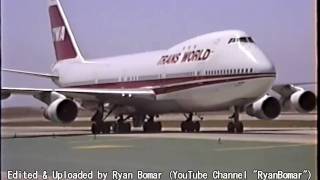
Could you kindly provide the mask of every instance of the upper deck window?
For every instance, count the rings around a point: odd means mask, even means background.
[[[253,37],[241,37],[239,38],[230,38],[230,41],[229,39],[228,44],[235,42],[251,43],[254,43],[253,39],[251,38]]]

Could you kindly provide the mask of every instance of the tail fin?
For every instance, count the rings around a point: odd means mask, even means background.
[[[60,3],[59,0],[49,0],[49,10],[50,22],[52,30],[52,38],[55,50],[56,58],[58,62],[64,60],[71,60],[84,61],[76,42],[68,22]]]

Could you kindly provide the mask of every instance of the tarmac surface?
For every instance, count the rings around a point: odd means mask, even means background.
[[[316,117],[313,115],[313,125],[303,123],[301,127],[290,127],[290,124],[297,124],[297,121],[312,121],[310,117],[295,119],[290,122],[283,123],[281,127],[273,126],[250,126],[249,119],[244,134],[228,134],[220,121],[216,122],[219,126],[203,126],[200,133],[181,133],[177,127],[165,126],[163,133],[155,133],[143,134],[138,127],[130,134],[91,135],[88,127],[82,126],[67,126],[63,127],[55,126],[2,126],[1,133],[2,137],[1,142],[2,157],[1,162],[1,179],[8,179],[14,175],[23,175],[24,171],[31,174],[37,170],[37,179],[43,179],[42,176],[45,170],[50,179],[67,179],[68,175],[73,177],[92,173],[93,179],[97,179],[102,172],[107,173],[107,179],[143,179],[141,173],[150,179],[179,179],[174,177],[175,173],[180,174],[180,179],[196,179],[196,174],[207,174],[207,178],[201,179],[223,179],[221,176],[228,174],[247,176],[237,179],[259,179],[258,172],[271,173],[301,173],[301,179],[317,179],[317,163],[317,138]],[[288,121],[291,117],[284,117],[279,122]],[[194,177],[188,177],[191,173]],[[10,121],[6,118],[5,122]],[[220,174],[220,177],[215,176]]]

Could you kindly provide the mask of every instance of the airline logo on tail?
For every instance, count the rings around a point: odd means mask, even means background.
[[[52,30],[52,37],[54,45],[56,57],[58,61],[67,59],[71,59],[76,58],[77,54],[75,47],[74,48],[75,45],[71,37],[72,35],[70,30],[67,25],[66,19],[65,19],[63,11],[60,5],[61,4],[50,5],[49,10],[50,22]]]
[[[52,29],[52,37],[54,42],[64,41],[65,37],[65,27],[63,26],[59,26],[61,27],[56,27]]]

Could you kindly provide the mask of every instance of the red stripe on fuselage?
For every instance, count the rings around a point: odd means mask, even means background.
[[[143,88],[147,88],[151,87],[155,92],[157,94],[162,94],[181,90],[208,85],[227,82],[244,80],[249,79],[261,78],[270,77],[275,77],[275,73],[257,73],[255,74],[229,75],[215,76],[211,76],[189,77],[177,78],[165,79],[161,79],[141,81],[121,82],[98,84],[83,85],[77,86],[71,86],[74,88],[79,88],[112,89],[118,89],[122,88],[126,89]],[[224,77],[226,79],[220,79]],[[204,80],[199,82],[198,79],[199,80]],[[198,82],[191,82],[193,81],[198,81]]]
[[[269,77],[273,77],[275,76],[266,75],[265,76],[253,77],[255,76],[249,77],[243,77],[228,79],[210,80],[208,81],[192,83],[188,84],[184,84],[168,87],[162,87],[153,89],[156,94],[164,94],[168,93],[173,92],[184,90],[197,87],[209,85],[222,83],[229,82],[245,80],[251,79],[264,78]]]

